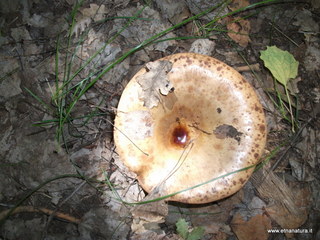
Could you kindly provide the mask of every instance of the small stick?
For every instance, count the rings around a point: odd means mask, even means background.
[[[239,72],[244,72],[253,70],[256,71],[260,71],[260,67],[259,63],[255,63],[255,64],[246,65],[237,67],[233,67]]]
[[[13,214],[24,212],[32,212],[43,213],[48,215],[52,215],[55,217],[74,223],[79,224],[81,223],[81,219],[76,218],[67,214],[60,212],[56,212],[52,210],[45,208],[38,208],[31,206],[20,206],[16,208],[12,213]],[[10,209],[9,209],[1,212],[0,213],[0,220],[4,219],[7,215],[9,213]]]

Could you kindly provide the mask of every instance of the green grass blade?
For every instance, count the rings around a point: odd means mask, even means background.
[[[23,88],[34,98],[48,111],[51,112],[54,110],[52,109],[51,108],[48,104],[47,104],[39,97],[35,94],[29,89],[26,87]]]

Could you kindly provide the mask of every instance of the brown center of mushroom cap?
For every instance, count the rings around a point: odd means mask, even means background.
[[[162,145],[165,152],[167,149],[171,149],[170,151],[180,154],[182,149],[189,145],[191,140],[195,139],[198,135],[195,128],[192,125],[198,120],[199,111],[196,115],[192,109],[193,106],[188,106],[188,104],[182,103],[176,103],[172,110],[168,110],[162,113],[163,117],[158,120],[155,129],[154,135],[157,139],[158,144],[159,148],[163,148],[159,145]],[[159,114],[158,112],[154,114],[155,116]]]
[[[263,109],[252,87],[242,77],[237,71],[217,60],[206,56],[195,54],[177,54],[164,58],[174,63],[171,70],[167,75],[175,90],[164,96],[160,95],[161,100],[157,106],[150,109],[143,106],[143,102],[139,100],[139,93],[141,86],[137,82],[137,77],[145,73],[144,68],[129,82],[120,100],[114,126],[122,131],[115,130],[114,135],[118,153],[126,165],[137,174],[137,178],[144,189],[149,192],[164,180],[166,188],[163,195],[176,192],[208,181],[216,177],[216,180],[193,189],[172,196],[169,200],[191,203],[204,203],[220,199],[229,196],[241,188],[251,175],[253,168],[248,170],[235,173],[219,179],[219,176],[250,166],[258,162],[264,147],[266,139],[266,130]]]
[[[179,126],[175,127],[172,133],[171,139],[172,143],[176,145],[181,147],[185,147],[188,142],[189,139],[188,130],[185,126]]]

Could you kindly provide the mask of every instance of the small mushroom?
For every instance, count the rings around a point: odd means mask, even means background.
[[[137,174],[137,179],[145,191],[150,192],[161,185],[161,194],[165,195],[182,191],[168,198],[168,200],[189,203],[207,203],[227,197],[238,191],[246,183],[255,168],[233,173],[238,170],[256,164],[259,160],[266,143],[266,124],[263,109],[253,88],[236,70],[216,59],[203,55],[192,53],[181,53],[168,56],[153,62],[164,61],[170,63],[170,69],[166,68],[165,74],[172,90],[163,95],[157,88],[154,92],[158,98],[158,105],[146,108],[142,92],[146,87],[141,85],[141,79],[150,75],[159,76],[164,74],[150,74],[150,69],[142,68],[130,81],[124,90],[119,103],[115,123],[114,139],[119,156],[128,168]],[[181,190],[197,186],[185,191]],[[233,174],[218,178],[229,173]],[[161,69],[156,69],[152,71],[161,71]],[[156,77],[152,81],[159,81]]]

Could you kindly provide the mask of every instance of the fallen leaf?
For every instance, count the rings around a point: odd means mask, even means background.
[[[317,44],[309,44],[306,49],[304,58],[303,62],[304,68],[308,71],[317,71],[320,67],[320,50]]]
[[[161,233],[163,232],[160,227],[159,223],[163,223],[165,220],[165,218],[168,214],[168,204],[163,199],[159,201],[154,201],[147,203],[135,206],[131,211],[132,216],[133,220],[131,226],[132,233],[136,235],[141,236],[147,234]],[[151,194],[142,200],[145,201],[158,197]],[[140,239],[146,239],[144,238],[137,238]],[[157,239],[156,237],[151,239]]]
[[[90,7],[81,9],[78,11],[81,13],[79,17],[78,15],[76,19],[77,20],[72,32],[72,35],[74,35],[77,37],[86,30],[93,20],[95,22],[102,20],[103,20],[106,12],[105,7],[105,5],[101,5],[99,6],[96,4],[90,4]]]
[[[91,18],[80,18],[82,19],[78,20],[74,27],[72,31],[72,35],[76,35],[74,36],[77,37],[81,35],[88,27],[91,23],[92,22]]]
[[[164,218],[168,215],[168,207],[167,203],[163,200],[159,201],[156,201],[139,205],[138,205],[131,211],[132,213],[133,218],[138,219],[142,219],[148,222],[153,222],[155,223],[164,222]],[[148,200],[150,198],[145,198],[144,201]]]
[[[197,54],[211,55],[215,47],[215,42],[211,40],[207,39],[197,39],[192,43],[190,48],[189,51],[190,52],[199,53]]]
[[[198,240],[202,238],[205,231],[206,230],[202,227],[197,227],[190,230],[189,229],[188,223],[185,221],[186,220],[181,218],[177,221],[176,225],[178,234],[184,239],[189,240]]]
[[[266,168],[264,168],[254,173],[251,179],[251,181],[261,197],[264,199],[272,199],[274,203],[280,204],[294,214],[297,214],[297,207],[294,201],[295,197],[295,193],[294,189],[290,188],[286,182],[281,178],[277,176],[274,172],[270,171]]]
[[[284,51],[280,49],[275,46],[267,46],[267,50],[261,51],[261,55],[260,57],[264,62],[265,67],[267,67],[275,78],[284,86],[287,87],[288,82],[291,78],[295,78],[297,76],[298,72],[298,68],[299,62],[295,60],[295,59],[292,54],[291,55],[288,51]]]
[[[280,202],[276,202],[272,205],[266,208],[266,211],[272,219],[284,229],[297,229],[307,220],[309,212],[307,207],[310,206],[310,190],[306,187],[302,188],[298,185],[291,189],[295,193],[294,197],[295,211],[290,211]],[[292,233],[286,233],[287,237],[292,236]]]
[[[239,18],[235,18],[229,17],[230,18],[226,18],[227,22],[228,36],[242,47],[246,47],[250,41],[249,34],[251,28],[250,23],[248,20],[243,19]],[[234,0],[228,6],[228,8],[232,11],[234,11],[245,7],[249,5],[249,4],[248,0]]]
[[[240,213],[237,213],[233,218],[231,224],[230,224],[232,229],[236,235],[239,240],[267,240],[268,238],[268,234],[267,230],[272,228],[271,227],[271,221],[267,216],[263,215],[257,215],[253,217],[248,221],[244,220]]]
[[[292,24],[299,27],[299,32],[304,33],[304,35],[307,43],[308,42],[314,41],[316,35],[319,31],[319,27],[320,29],[318,22],[314,20],[312,16],[313,14],[312,12],[306,9],[302,9],[304,10],[299,11],[297,15],[294,18],[296,21]]]
[[[171,91],[173,87],[169,80],[167,75],[170,71],[172,67],[172,63],[169,61],[164,60],[160,61],[150,62],[146,64],[146,71],[142,76],[137,77],[137,81],[141,87],[141,91],[139,93],[139,98],[144,102],[144,106],[148,108],[152,108],[158,105],[162,95],[167,95]]]
[[[165,1],[161,0],[157,0],[155,1],[158,8],[160,8],[161,11],[165,18],[168,18],[171,23],[175,25],[188,18],[189,16],[190,18],[190,12],[187,5],[186,5],[185,1],[167,0]]]
[[[189,234],[187,238],[187,240],[197,240],[202,239],[203,236],[205,231],[203,227],[197,227],[193,229]]]
[[[245,7],[249,5],[249,1],[247,0],[234,0],[231,2],[232,3],[228,5],[228,8],[232,11],[234,11],[241,8]]]
[[[176,224],[177,230],[177,231],[182,238],[185,239],[187,238],[188,232],[188,223],[184,220],[186,219],[179,219]]]
[[[240,19],[229,19],[229,23],[227,25],[228,32],[228,36],[242,47],[246,47],[250,41],[251,41],[249,36],[250,28],[250,23],[248,20]]]
[[[79,10],[84,16],[88,18],[89,17],[94,19],[94,21],[98,21],[103,19],[106,12],[105,7],[106,6],[102,4],[101,6],[100,6],[96,4],[90,4],[90,7],[88,8],[81,9]]]
[[[295,94],[299,93],[298,82],[300,82],[302,80],[301,77],[296,77],[298,78],[293,79],[289,82],[288,87],[289,90],[292,95],[297,95]]]

